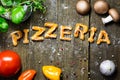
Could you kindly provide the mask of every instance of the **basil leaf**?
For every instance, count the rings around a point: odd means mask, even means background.
[[[5,6],[13,6],[17,5],[22,1],[20,0],[1,0],[2,5]]]
[[[6,11],[4,7],[2,6],[0,6],[0,15],[5,13]]]
[[[1,0],[2,5],[5,6],[12,6],[12,0]]]
[[[22,0],[13,0],[13,6],[17,5],[22,2],[20,1]]]
[[[0,17],[0,25],[2,22],[6,22],[6,20],[4,18]]]

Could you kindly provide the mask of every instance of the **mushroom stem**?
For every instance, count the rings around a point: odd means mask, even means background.
[[[108,23],[112,21],[113,21],[113,20],[112,16],[109,15],[108,17],[104,18],[102,18],[103,25],[104,24]]]

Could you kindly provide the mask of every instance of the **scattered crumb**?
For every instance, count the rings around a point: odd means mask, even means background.
[[[85,57],[84,59],[85,63],[87,60]]]
[[[40,64],[41,64],[41,61],[37,62]]]
[[[60,62],[56,62],[56,65],[60,65]]]
[[[84,66],[81,70],[81,74],[84,75],[84,70],[85,70]]]
[[[97,66],[100,64],[96,61],[95,64]]]
[[[80,62],[82,62],[82,59],[80,59]]]
[[[11,45],[7,45],[8,49],[10,46]]]
[[[87,78],[90,80],[92,78]]]
[[[50,62],[51,63],[53,63],[52,59]]]
[[[69,9],[67,8],[69,7],[64,4],[62,4],[63,9]]]
[[[82,49],[83,48],[78,49],[81,51]]]
[[[59,56],[62,54],[58,53],[56,54]]]
[[[99,57],[100,61],[102,58],[103,57]]]
[[[63,48],[60,48],[59,51],[63,51]]]
[[[70,66],[73,67],[76,63],[77,62],[74,61],[70,62]]]
[[[88,72],[88,76],[89,75],[92,73]]]
[[[114,58],[114,55],[112,55],[112,58]]]

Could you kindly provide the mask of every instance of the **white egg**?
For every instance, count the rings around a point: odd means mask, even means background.
[[[107,60],[103,61],[100,65],[100,71],[103,75],[108,76],[112,75],[115,71],[115,65],[113,61],[109,60]]]

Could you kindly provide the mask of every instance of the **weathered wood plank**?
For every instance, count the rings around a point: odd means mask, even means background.
[[[31,41],[30,45],[29,45],[31,50],[29,51],[33,53],[30,58],[31,61],[30,62],[32,62],[32,63],[29,63],[32,65],[34,63],[35,65],[35,66],[33,65],[33,68],[37,70],[37,74],[35,78],[37,80],[37,79],[42,80],[46,80],[46,79],[42,72],[42,66],[47,65],[53,65],[56,63],[53,61],[57,60],[56,61],[58,60],[54,58],[56,58],[55,55],[57,54],[57,50],[58,46],[57,48],[57,43],[56,39],[44,39],[43,41],[37,42]],[[47,10],[47,11],[44,15],[40,14],[39,13],[41,12],[36,13],[32,16],[30,24],[32,25],[29,27],[33,28],[31,27],[35,25],[46,28],[46,31],[44,32],[47,32],[48,28],[44,27],[44,23],[47,22],[51,22],[51,21],[55,23],[57,23],[57,14],[56,16],[57,10],[57,1],[55,0],[50,0],[46,2]],[[33,62],[32,61],[31,58],[33,58],[34,56],[34,62]],[[31,31],[31,35],[33,34]],[[45,34],[41,35],[44,36],[44,35]]]
[[[91,72],[90,76],[91,80],[119,80],[119,74],[120,76],[119,71],[120,73],[119,68],[120,68],[119,65],[120,60],[119,59],[119,54],[120,50],[118,49],[120,49],[119,42],[120,34],[119,36],[120,24],[118,23],[116,23],[112,22],[106,25],[103,25],[101,19],[102,17],[106,17],[105,16],[101,16],[96,14],[92,8],[92,11],[90,21],[90,25],[91,27],[94,26],[97,28],[97,32],[95,36],[95,42],[92,44],[90,44],[90,74]],[[116,72],[113,76],[109,77],[106,77],[102,75],[101,74],[99,70],[99,66],[102,61],[107,59],[108,59],[109,59],[114,61],[117,66],[117,74]],[[107,45],[106,43],[103,43],[99,45],[96,44],[96,41],[98,37],[98,35],[100,31],[101,30],[105,30],[109,35],[111,41],[111,45]],[[112,0],[107,0],[107,2],[111,5],[109,6],[114,7],[118,9],[118,10],[120,9],[119,5],[118,1],[119,3],[119,0],[114,1]],[[96,0],[91,0],[91,5],[93,9],[93,5],[95,1],[98,1]]]
[[[61,48],[61,52],[60,52],[62,55],[62,60],[63,58],[62,63],[63,77],[62,76],[63,80],[69,80],[71,78],[72,80],[71,76],[70,61],[70,57],[73,52],[72,41],[67,41],[69,42],[65,41],[59,41],[61,45],[59,45],[60,47],[58,48]],[[69,18],[70,20],[69,16],[68,18],[69,12],[70,7],[69,0],[59,0],[59,5],[60,3],[59,8],[59,13],[61,14],[58,15],[59,27],[60,25],[59,29],[59,31],[62,25],[65,26],[72,27],[72,25],[69,25]],[[65,36],[67,37],[74,38],[69,35]]]
[[[75,6],[78,0],[48,0],[47,2],[46,0],[47,11],[44,15],[42,14],[38,11],[33,13],[29,19],[23,23],[19,25],[16,25],[8,21],[10,26],[9,31],[6,33],[1,33],[0,38],[0,51],[2,51],[8,49],[18,52],[18,53],[21,57],[22,63],[22,68],[20,72],[15,76],[14,77],[6,78],[0,77],[0,80],[17,80],[18,76],[25,70],[30,69],[34,69],[37,71],[37,75],[36,75],[34,80],[46,80],[45,76],[42,73],[42,66],[47,65],[54,65],[61,68],[63,70],[62,79],[60,80],[88,80],[88,73],[88,69],[90,69],[90,77],[89,79],[94,80],[119,80],[120,70],[119,71],[120,63],[119,55],[120,49],[120,34],[120,23],[112,23],[105,25],[102,24],[101,19],[104,16],[98,15],[96,14],[93,9],[93,3],[97,0],[91,0],[91,3],[90,3],[92,7],[91,14],[82,16],[76,12]],[[32,30],[33,25],[34,26],[44,27],[44,22],[53,22],[59,25],[57,29],[54,33],[58,34],[56,39],[44,39],[44,41],[38,41],[38,42],[30,40],[30,37],[36,32]],[[78,38],[75,38],[73,35],[76,23],[82,23],[88,26],[93,27],[91,26],[97,27],[97,32],[95,35],[95,42],[89,45],[88,41],[89,33],[85,34],[85,40],[83,41]],[[108,59],[109,59],[114,61],[117,66],[117,73],[110,77],[105,77],[99,73],[99,65],[102,61]],[[29,35],[30,44],[23,44],[23,39],[20,40],[17,47],[12,46],[12,41],[10,35],[10,33],[16,30],[21,30],[26,29],[26,28],[30,30]],[[106,43],[99,45],[95,44],[98,37],[99,32],[103,29],[107,31],[109,35],[111,41],[111,45],[107,45]],[[70,37],[73,39],[70,41],[64,41],[60,40],[60,29],[61,25],[68,26],[72,27],[72,33],[71,35],[67,35],[66,37]],[[120,4],[119,0],[114,1],[112,0],[107,0],[111,7],[114,7],[120,10]],[[45,29],[48,30],[48,28]],[[44,36],[44,35],[45,34],[41,35]]]
[[[0,47],[1,51],[6,50],[12,50],[16,52],[20,55],[22,63],[22,68],[19,73],[15,76],[8,78],[6,78],[0,77],[0,80],[17,80],[18,77],[21,73],[21,71],[28,69],[27,66],[26,62],[27,64],[28,61],[27,56],[27,52],[28,54],[29,50],[28,51],[29,47],[28,49],[29,45],[24,45],[23,43],[23,39],[20,39],[18,42],[18,46],[16,47],[14,47],[12,43],[12,39],[10,35],[10,33],[14,32],[14,31],[18,30],[22,31],[24,28],[28,28],[29,30],[29,18],[28,20],[20,25],[16,25],[12,23],[10,22],[12,21],[8,21],[9,27],[9,29],[7,33],[1,33],[3,34],[1,38],[2,38],[1,43],[2,41],[1,46],[2,44],[3,48],[1,48]]]
[[[80,45],[82,49],[83,47],[82,45],[85,43],[78,38],[76,39],[75,40],[73,34],[75,26],[76,23],[81,22],[81,23],[84,22],[86,24],[88,24],[87,20],[89,19],[89,16],[84,17],[79,15],[76,11],[75,8],[75,6],[77,2],[77,0],[76,1],[70,0],[72,1],[67,0],[69,1],[65,0],[67,1],[61,0],[59,2],[59,6],[58,10],[59,12],[58,19],[59,25],[71,26],[73,28],[72,31],[72,36],[67,36],[72,38],[73,39],[69,42],[63,41],[59,41],[59,48],[60,48],[63,50],[59,53],[62,53],[63,62],[62,63],[62,69],[64,70],[63,73],[63,80],[80,80],[80,79],[82,80],[87,79],[87,71],[88,73],[87,65],[88,65],[87,61],[85,62],[84,63],[84,59],[88,59],[86,57],[88,53],[86,52],[88,48],[88,44],[86,42],[86,47],[83,48],[86,49],[82,51],[86,51],[80,54]],[[82,63],[84,64],[80,64],[81,59],[83,61]],[[83,74],[81,74],[81,71],[83,71]],[[82,17],[82,20],[79,18]],[[74,48],[79,48],[77,49]],[[77,56],[82,56],[80,57]],[[84,70],[82,69],[85,68]],[[86,19],[86,23],[85,21]],[[76,46],[77,45],[79,46]]]
[[[71,77],[73,77],[73,80],[75,79],[76,80],[87,80],[88,78],[88,54],[89,56],[88,51],[88,49],[89,43],[87,42],[88,34],[85,34],[85,40],[81,41],[79,37],[78,38],[74,38],[73,36],[73,53],[72,53],[70,58],[71,66],[71,70],[70,74],[71,72]],[[69,10],[68,14],[69,12],[68,18],[69,16],[68,22],[70,23],[67,23],[73,27],[73,30],[72,35],[74,32],[76,23],[81,23],[87,25],[89,28],[89,15],[85,15],[83,16],[79,14],[76,12],[76,8],[75,7],[78,0],[74,1],[76,0],[73,0],[69,1],[70,6]],[[71,79],[70,77],[69,79]]]
[[[80,15],[76,12],[75,7],[76,4],[78,0],[74,1],[75,0],[68,1],[70,0],[50,0],[46,2],[46,4],[48,9],[45,15],[40,14],[40,12],[39,11],[32,14],[29,20],[25,22],[20,25],[14,25],[13,23],[9,22],[10,24],[10,28],[7,34],[1,35],[2,40],[1,41],[1,51],[6,49],[10,49],[15,51],[19,53],[21,57],[22,61],[22,67],[21,71],[17,76],[10,78],[5,79],[8,80],[16,80],[20,74],[22,72],[27,69],[33,69],[37,70],[37,75],[35,76],[35,80],[46,80],[42,73],[42,66],[47,65],[54,65],[60,67],[63,71],[63,75],[62,80],[86,80],[88,76],[87,77],[88,69],[88,60],[87,62],[88,54],[88,44],[87,40],[83,41],[82,41],[78,38],[74,38],[73,34],[74,32],[76,22],[77,23],[83,23],[87,25],[89,24],[89,15],[83,16]],[[57,35],[57,39],[45,39],[44,41],[36,42],[31,40],[30,37],[36,32],[32,30],[32,29],[33,26],[37,26],[44,27],[44,23],[47,22],[53,22],[58,24],[58,28],[55,32],[58,36]],[[18,46],[16,47],[12,47],[14,46],[10,43],[12,42],[11,37],[9,37],[9,34],[14,31],[17,30],[21,30],[26,29],[26,28],[30,30],[29,35],[29,37],[30,43],[25,45],[24,43],[23,45],[23,39],[20,40]],[[73,39],[70,41],[64,41],[60,40],[60,29],[61,25],[68,26],[72,27],[72,34],[65,37],[70,37]],[[89,35],[86,35],[86,39],[88,36]],[[4,78],[0,78],[1,79],[5,80]],[[44,36],[44,35],[45,34],[41,35]],[[3,40],[6,39],[5,41]]]

